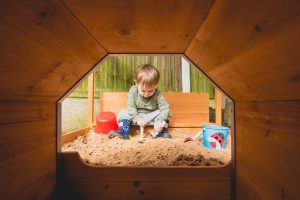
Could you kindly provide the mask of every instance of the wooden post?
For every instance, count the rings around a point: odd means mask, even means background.
[[[216,88],[215,89],[215,112],[216,124],[218,125],[222,125],[222,109],[221,111],[222,107],[222,95],[220,91]]]
[[[87,125],[90,126],[92,122],[93,123],[94,107],[94,73],[92,73],[88,78],[88,116]]]
[[[182,92],[185,93],[190,93],[190,66],[189,62],[184,59],[184,57],[181,57],[182,67],[182,90],[183,88]]]

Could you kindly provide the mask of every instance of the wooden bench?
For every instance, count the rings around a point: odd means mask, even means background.
[[[192,128],[201,127],[202,124],[209,122],[209,93],[163,93],[163,95],[167,100],[170,106],[170,110],[172,114],[172,118],[171,118],[169,126],[176,128],[188,128],[186,127]],[[128,92],[100,92],[100,111],[109,111],[113,112],[117,115],[121,109],[127,108],[127,98]]]
[[[209,93],[162,93],[169,103],[172,116],[169,126],[171,128],[197,128],[198,131],[202,124],[209,123]],[[100,111],[109,111],[113,112],[117,115],[121,109],[127,108],[127,92],[100,92]],[[73,140],[78,136],[85,135],[89,130],[89,128],[84,128],[84,129],[76,131],[63,135],[61,139],[61,144],[69,142]],[[148,130],[152,128],[151,127],[147,127]],[[137,128],[136,126],[133,130]]]

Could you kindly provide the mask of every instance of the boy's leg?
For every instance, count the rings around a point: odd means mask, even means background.
[[[148,113],[143,113],[139,114],[144,117],[143,118],[147,124],[151,125],[154,124],[155,121],[156,120],[154,119],[158,117],[160,112],[159,110],[155,110],[155,111]]]
[[[124,139],[129,139],[129,135],[131,128],[132,122],[128,113],[127,109],[124,109],[120,111],[118,115],[118,124],[119,130],[117,132],[113,131],[114,132],[109,133],[109,137],[111,138],[116,136],[118,137],[122,137]]]
[[[172,137],[168,132],[167,128],[164,127],[162,131],[157,134],[157,135],[152,138],[155,139],[159,138],[159,137],[172,139]]]
[[[131,126],[132,124],[130,119],[122,119],[118,121],[119,130],[118,132],[122,135],[124,139],[129,139],[130,129],[131,131]]]
[[[160,137],[165,138],[170,138],[171,140],[172,136],[168,133],[168,126],[166,127],[164,127],[157,135],[153,137],[155,139]],[[169,122],[167,119],[166,123],[169,124]]]
[[[124,139],[129,139],[129,134],[131,129],[132,121],[129,114],[127,109],[124,109],[120,111],[118,115],[118,126],[119,128],[118,132],[122,135]]]

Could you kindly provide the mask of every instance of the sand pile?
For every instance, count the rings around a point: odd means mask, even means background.
[[[178,129],[169,130],[174,139],[152,139],[150,135],[146,134],[145,142],[142,143],[138,142],[138,134],[131,140],[125,140],[117,138],[109,139],[106,135],[89,132],[87,135],[79,137],[72,142],[64,144],[61,150],[65,152],[70,151],[78,151],[83,160],[88,163],[98,166],[218,166],[229,162],[231,158],[231,149],[230,134],[228,137],[226,149],[218,150],[208,149],[203,146],[201,140],[184,143],[184,139],[188,136],[192,136],[196,133],[194,133],[184,129],[176,130]]]

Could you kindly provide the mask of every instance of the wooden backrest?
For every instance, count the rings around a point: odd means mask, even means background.
[[[170,121],[170,127],[200,127],[204,123],[209,123],[209,97],[208,93],[163,93],[163,95],[167,100],[170,106],[171,114],[172,112],[172,117]],[[128,92],[100,92],[100,111],[109,111],[113,112],[117,115],[121,109],[127,108],[127,98]]]

